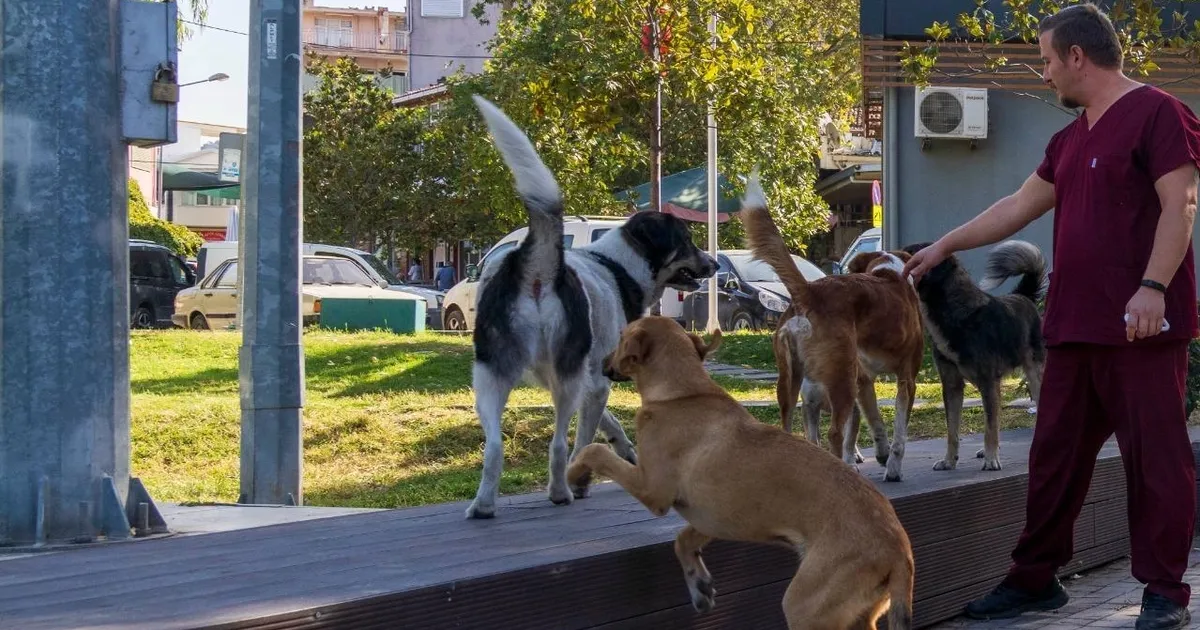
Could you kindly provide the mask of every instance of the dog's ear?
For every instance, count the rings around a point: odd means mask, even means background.
[[[693,333],[688,333],[695,347],[701,361],[705,360],[707,356],[717,349],[720,345],[722,337],[720,329],[718,329],[713,332],[711,341],[706,344],[701,337]]]
[[[865,273],[872,262],[884,254],[880,251],[874,251],[870,252],[861,252],[855,255],[848,263],[846,273]]]
[[[622,337],[616,356],[616,367],[619,372],[625,375],[632,375],[635,368],[643,365],[649,351],[650,335],[644,330],[639,328],[630,331]]]
[[[903,262],[907,263],[913,256],[908,252],[903,250],[892,250],[890,253],[897,257]]]

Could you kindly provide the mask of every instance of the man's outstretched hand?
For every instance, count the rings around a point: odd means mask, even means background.
[[[941,242],[937,241],[915,253],[904,266],[904,275],[913,278],[914,282],[919,281],[924,274],[947,258],[948,254]]]

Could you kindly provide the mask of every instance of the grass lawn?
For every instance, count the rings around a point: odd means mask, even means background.
[[[469,337],[430,333],[410,337],[381,333],[343,333],[315,330],[305,333],[306,370],[304,493],[308,505],[394,507],[470,499],[474,495],[482,459],[483,436],[474,413],[470,380],[471,346]],[[238,352],[241,333],[221,331],[135,331],[132,337],[133,474],[140,476],[157,501],[185,502],[234,501],[238,498],[239,436]],[[501,494],[541,490],[547,474],[547,451],[553,423],[548,392],[532,387],[515,389],[504,417],[505,463]],[[728,335],[716,360],[773,369],[769,335],[763,334]],[[639,399],[629,383],[616,386],[608,404],[637,443],[631,424]],[[910,439],[944,435],[944,414],[938,409],[917,410],[910,425]],[[774,386],[724,378],[718,380],[739,400],[775,401]],[[1003,411],[1004,428],[1031,426],[1033,418],[1020,409]],[[984,423],[980,409],[965,409],[963,432],[981,432]],[[918,388],[918,397],[940,402],[940,390],[932,373]],[[763,422],[777,423],[777,406],[750,409]],[[1015,377],[1005,384],[1006,400],[1026,396]],[[882,382],[876,386],[880,397],[894,397],[895,384]],[[860,431],[861,444],[869,447],[868,430]],[[881,410],[890,421],[892,408]]]

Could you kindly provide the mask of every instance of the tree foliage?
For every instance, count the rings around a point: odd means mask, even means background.
[[[851,0],[808,1],[774,0],[698,0],[676,3],[654,0],[662,31],[669,34],[659,61],[644,52],[641,38],[652,4],[642,0],[486,0],[475,7],[481,16],[484,3],[508,4],[489,49],[492,57],[482,75],[457,75],[447,80],[451,99],[437,114],[437,125],[426,134],[426,165],[442,177],[425,183],[449,214],[461,217],[455,227],[470,238],[487,240],[527,221],[513,193],[510,175],[490,143],[470,96],[479,93],[503,108],[529,135],[562,187],[568,214],[620,214],[627,211],[612,195],[649,180],[654,98],[657,78],[662,76],[663,176],[706,163],[706,109],[711,98],[718,127],[718,170],[735,181],[758,164],[775,216],[791,246],[800,248],[805,237],[825,228],[826,205],[814,192],[819,116],[826,111],[838,116],[853,106],[860,89],[857,67],[858,2]],[[708,31],[709,15],[719,14],[715,45]]]
[[[907,44],[901,55],[901,62],[908,79],[919,85],[927,85],[933,78],[943,73],[937,66],[941,43],[952,41],[979,43],[978,51],[983,61],[980,69],[990,71],[1027,71],[1040,76],[1037,69],[1023,64],[1013,63],[1003,55],[994,53],[994,47],[1009,42],[1036,44],[1038,39],[1038,26],[1042,18],[1084,0],[1002,0],[1003,12],[999,15],[989,9],[987,0],[976,0],[975,10],[958,14],[953,28],[949,21],[936,21],[924,30],[929,40],[919,45]],[[1165,3],[1161,0],[1113,0],[1105,5],[1119,37],[1124,55],[1126,71],[1136,76],[1149,77],[1160,69],[1158,63],[1165,54],[1183,55],[1192,61],[1200,60],[1200,20],[1191,20],[1187,14],[1165,9],[1163,5],[1200,4],[1193,1],[1181,3]]]
[[[310,240],[366,246],[371,249],[390,238],[399,246],[413,250],[432,245],[435,238],[429,218],[417,212],[416,193],[421,188],[420,145],[424,122],[419,111],[394,108],[391,103],[393,95],[351,59],[326,60],[314,56],[309,58],[309,71],[318,78],[318,87],[303,96],[307,122],[304,134],[304,214],[306,238]]]
[[[201,237],[184,226],[157,218],[150,211],[139,185],[136,180],[130,179],[128,183],[129,238],[149,240],[163,245],[180,255],[186,257],[195,257],[204,241]]]
[[[207,23],[208,12],[209,8],[209,0],[187,0],[188,10],[186,11],[180,8],[177,21],[177,41],[181,44],[189,39],[194,32],[194,25],[198,24],[202,25]]]

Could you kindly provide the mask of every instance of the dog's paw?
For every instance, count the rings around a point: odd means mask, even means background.
[[[981,447],[976,453],[975,457],[978,459],[983,459],[985,456],[985,449]]]
[[[689,589],[693,607],[697,612],[704,613],[710,612],[715,606],[715,590],[713,587],[711,578],[701,578],[689,582]]]
[[[1002,466],[998,457],[994,458],[985,458],[984,464],[982,468],[983,471],[998,471],[1002,470]]]
[[[636,466],[638,462],[636,451],[632,444],[627,442],[625,443],[613,443],[612,446],[613,450],[619,457],[632,465]]]
[[[902,476],[900,460],[895,457],[891,457],[887,463],[887,470],[885,474],[885,481],[890,482],[898,482],[902,480]]]
[[[582,499],[587,498],[590,494],[590,487],[585,481],[582,485],[573,484],[571,486],[571,492],[575,499]]]
[[[570,505],[574,499],[572,492],[565,486],[552,486],[548,492],[548,497],[550,501],[556,505]]]
[[[876,461],[882,466],[887,466],[889,458],[889,453],[885,450],[881,452],[877,452],[875,456]]]
[[[945,471],[954,470],[957,464],[956,460],[953,461],[951,460],[944,459],[939,461],[933,466],[933,470],[938,471]]]
[[[465,513],[466,519],[489,519],[494,517],[495,509],[495,505],[483,505],[477,498],[469,506]]]

